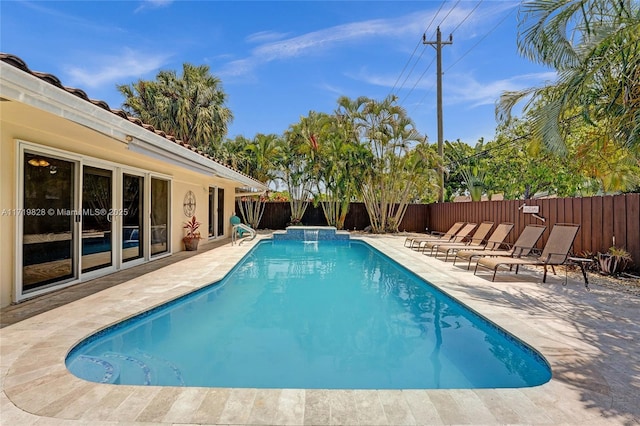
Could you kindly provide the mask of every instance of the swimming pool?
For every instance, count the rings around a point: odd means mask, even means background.
[[[68,354],[67,366],[73,374],[90,381],[121,384],[218,387],[363,389],[493,388],[536,386],[546,382],[552,377],[547,363],[533,350],[447,296],[363,242],[335,241],[308,242],[267,240],[256,245],[225,279],[178,300],[107,329],[83,341]]]

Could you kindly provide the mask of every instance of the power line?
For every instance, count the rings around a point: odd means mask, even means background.
[[[507,14],[488,32],[482,37],[470,48],[466,52],[450,65],[445,71],[446,72],[448,71],[465,57],[483,41],[499,27],[516,9],[514,8]]]
[[[481,3],[482,5],[483,0],[480,0],[476,5],[467,15],[455,28],[451,33],[452,34],[468,19],[480,5]]]
[[[435,86],[435,82],[434,81],[426,90],[425,88],[425,93],[421,99],[416,104],[414,108],[411,112],[412,115],[418,107],[423,104],[423,103],[427,96],[432,90]]]
[[[519,141],[530,137],[530,135],[524,135],[505,141],[498,145],[489,147],[471,155],[454,161],[449,161],[445,166],[461,165],[461,163],[476,158],[481,157],[490,152],[507,146]]]
[[[405,64],[401,72],[395,82],[389,94],[393,93],[404,72],[414,56],[418,48],[422,44],[421,41],[423,41],[419,39],[411,55]],[[443,0],[440,5],[438,9],[432,18],[424,32],[426,33],[429,29],[433,23],[435,19],[439,14],[447,0]],[[398,90],[401,90],[408,78],[411,74],[415,66],[422,56],[424,52],[424,48],[423,51],[420,55],[407,75],[401,86]]]
[[[460,2],[462,0],[457,0],[455,4],[453,6],[449,11],[447,14],[442,20],[438,26],[438,28],[441,27],[444,22],[447,18],[452,12]]]
[[[481,157],[485,154],[491,151],[502,148],[524,139],[531,138],[531,134],[526,134],[503,142],[495,146],[489,147],[483,150],[464,158],[459,161],[451,162],[447,163],[450,165],[455,164],[460,164],[460,161],[469,160],[475,157]],[[575,114],[575,115],[568,117],[565,119],[561,120],[561,124],[566,124],[582,116],[579,114]]]
[[[485,34],[470,48],[460,57],[450,65],[446,68],[444,72],[448,72],[454,66],[458,63],[472,51],[483,41],[501,25],[516,9],[514,8],[499,21],[490,31]],[[425,94],[417,103],[415,108],[411,112],[412,115],[418,107],[422,104],[428,95],[435,85],[435,82],[425,90]],[[467,16],[466,20],[470,15]],[[457,29],[460,25],[455,28]]]
[[[484,0],[480,0],[475,6],[455,28],[451,34],[451,35],[474,13],[483,1]],[[433,62],[432,61],[415,83],[411,91],[406,95],[404,99],[406,100],[410,94],[420,81]],[[441,22],[442,24],[446,19],[452,12],[460,1],[458,0],[443,19]],[[422,98],[418,104],[421,104],[425,97]],[[424,43],[425,37],[423,34],[423,45]],[[447,70],[451,68],[450,66]],[[439,25],[438,31],[440,27]],[[426,93],[425,96],[426,98]]]
[[[399,81],[414,55],[417,49],[420,45],[419,41],[418,43],[414,49],[410,57],[404,66],[401,72],[395,82],[389,94],[391,94],[394,92]],[[408,75],[410,75],[410,71]],[[406,82],[406,77],[405,80]]]
[[[425,51],[425,49],[424,48],[420,55],[414,63],[414,64],[410,71],[405,78],[399,90],[401,90],[404,86],[414,69],[417,64],[422,57]],[[424,73],[418,78],[418,79],[409,93],[413,90],[421,78]],[[405,95],[405,99],[407,96],[409,95]],[[433,63],[433,60],[430,62]]]
[[[436,58],[435,56],[428,65],[423,72],[418,78],[412,87],[400,103],[401,106],[411,94],[415,88],[416,88],[418,83],[420,82],[435,60]]]

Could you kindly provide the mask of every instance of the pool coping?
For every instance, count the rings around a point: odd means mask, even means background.
[[[92,333],[221,279],[255,244],[270,235],[263,236],[239,246],[228,244],[164,267],[103,291],[2,329],[0,370],[3,393],[0,398],[0,420],[9,424],[34,424],[40,421],[103,424],[115,422],[165,424],[451,424],[475,423],[488,424],[619,424],[638,423],[639,415],[633,396],[640,387],[640,377],[637,344],[627,340],[628,365],[601,366],[602,372],[584,367],[621,349],[604,347],[593,340],[585,326],[598,326],[597,312],[605,305],[614,304],[622,311],[619,321],[633,325],[630,336],[638,333],[639,299],[620,300],[605,292],[586,292],[581,283],[573,281],[563,286],[564,276],[550,278],[543,286],[537,273],[499,274],[499,281],[492,283],[487,275],[476,276],[462,268],[426,256],[404,247],[404,236],[362,235],[353,237],[366,242],[534,348],[544,356],[552,367],[553,377],[547,384],[531,388],[507,389],[402,390],[335,390],[148,387],[98,384],[79,380],[65,369],[64,360],[69,349]],[[569,320],[579,313],[593,319],[585,324]],[[616,341],[625,336],[616,331]]]

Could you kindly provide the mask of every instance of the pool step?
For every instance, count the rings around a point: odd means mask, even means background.
[[[114,352],[107,352],[99,356],[80,355],[68,365],[68,369],[76,376],[91,382],[114,384],[151,385],[185,386],[181,371],[172,363],[142,351],[136,350],[133,355]],[[121,377],[127,377],[127,383],[121,383]]]
[[[285,231],[277,231],[273,232],[273,241],[282,240],[313,241],[336,240],[350,240],[350,233],[346,231],[338,231],[335,227],[327,226],[288,226]]]
[[[122,373],[122,377],[132,378],[125,384],[154,385],[161,384],[167,386],[185,386],[181,372],[174,364],[170,362],[139,350],[135,350],[134,355],[112,352],[108,352],[103,355],[109,361],[117,365]]]

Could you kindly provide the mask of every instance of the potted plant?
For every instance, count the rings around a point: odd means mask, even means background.
[[[193,251],[197,250],[199,241],[202,238],[198,229],[201,223],[197,221],[195,216],[193,216],[190,221],[185,222],[183,227],[187,230],[187,235],[182,239],[185,246],[185,250],[189,251]]]
[[[611,246],[607,253],[598,253],[597,257],[601,272],[606,275],[616,275],[626,269],[626,268],[632,260],[630,253],[624,249],[615,246]]]

